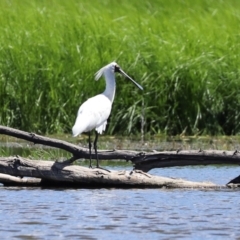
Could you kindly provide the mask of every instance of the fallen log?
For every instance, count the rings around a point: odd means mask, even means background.
[[[33,185],[46,186],[55,185],[60,186],[103,187],[140,187],[157,188],[161,187],[170,188],[218,188],[223,186],[218,186],[212,183],[200,183],[187,181],[180,179],[153,176],[145,173],[154,168],[170,167],[175,166],[199,165],[220,164],[240,164],[240,155],[238,151],[218,151],[214,150],[204,151],[200,150],[196,151],[187,151],[181,150],[165,152],[142,152],[122,150],[113,150],[109,151],[103,150],[98,152],[99,159],[114,160],[124,160],[131,161],[134,167],[132,171],[111,171],[98,168],[94,169],[73,165],[71,164],[78,159],[89,159],[89,150],[85,148],[64,141],[46,137],[32,133],[30,133],[8,127],[0,126],[0,133],[29,141],[35,144],[40,144],[65,150],[71,153],[72,157],[62,162],[54,162],[35,160],[29,160],[17,156],[8,158],[0,157],[0,173],[5,174],[0,176],[0,182],[6,185]],[[94,153],[91,158],[95,158]],[[238,186],[236,182],[234,186]]]
[[[31,160],[26,159],[16,156],[17,157],[0,158],[0,172],[5,174],[0,174],[0,182],[6,185],[17,185],[26,186],[32,185],[45,186],[56,186],[64,187],[68,186],[73,187],[92,187],[96,188],[101,187],[142,188],[212,188],[210,189],[224,188],[224,186],[218,186],[215,184],[208,182],[195,182],[187,181],[182,179],[154,176],[138,170],[128,171],[111,171],[97,168],[93,169],[75,165],[67,165],[63,163],[49,161]],[[28,182],[25,177],[32,177]],[[18,177],[12,177],[13,175]],[[23,177],[22,181],[20,177]]]
[[[203,165],[223,164],[226,165],[240,165],[240,151],[233,151],[211,150],[205,150],[207,151],[199,150],[178,150],[176,151],[166,151],[151,153],[146,154],[144,153],[131,159],[131,160],[134,165],[135,169],[138,169],[147,172],[155,168],[159,168],[177,166]]]

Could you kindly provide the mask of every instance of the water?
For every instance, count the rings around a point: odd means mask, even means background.
[[[216,190],[183,190],[177,189],[171,190],[153,189],[54,189],[8,187],[0,186],[0,233],[1,239],[130,239],[134,240],[141,239],[239,239],[240,233],[240,205],[239,190],[224,189]],[[223,185],[240,173],[240,168],[235,166],[207,166],[205,167],[180,167],[161,169],[154,169],[150,173],[163,176],[176,177],[197,181],[210,181]]]

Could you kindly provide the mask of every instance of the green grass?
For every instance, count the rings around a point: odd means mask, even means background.
[[[79,105],[88,98],[104,90],[104,80],[94,82],[94,73],[100,68],[115,59],[123,69],[145,88],[142,92],[121,77],[117,77],[117,92],[107,130],[107,134],[162,134],[175,135],[183,132],[189,134],[240,134],[240,95],[239,91],[240,61],[240,0],[216,0],[175,0],[138,1],[94,0],[89,1],[65,0],[2,0],[0,4],[0,93],[1,97],[0,108],[0,124],[42,134],[63,133],[70,133]]]

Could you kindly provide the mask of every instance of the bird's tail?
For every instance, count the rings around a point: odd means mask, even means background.
[[[79,135],[83,132],[83,127],[81,123],[80,125],[80,122],[78,118],[77,118],[75,123],[73,127],[72,128],[72,133],[73,137],[75,137]]]
[[[77,126],[75,125],[77,124],[75,124],[72,129],[72,136],[75,137],[79,135],[79,131]]]
[[[89,131],[89,119],[80,115],[79,115],[76,120],[74,125],[72,129],[72,133],[73,137],[75,137],[79,135],[83,132],[85,132]]]

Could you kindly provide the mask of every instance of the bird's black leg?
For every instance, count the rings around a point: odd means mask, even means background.
[[[89,155],[90,163],[89,168],[92,168],[92,166],[91,159],[92,161],[91,149],[92,145],[91,144],[91,131],[89,131]]]
[[[99,168],[99,162],[97,150],[97,143],[98,137],[98,133],[96,130],[96,134],[94,142],[94,146],[95,152],[97,163],[97,168]]]
[[[98,132],[96,132],[96,136],[94,142],[94,146],[96,157],[97,162],[97,166],[96,167],[104,170],[110,172],[110,171],[99,166],[99,160],[97,150],[97,144],[98,136]]]

